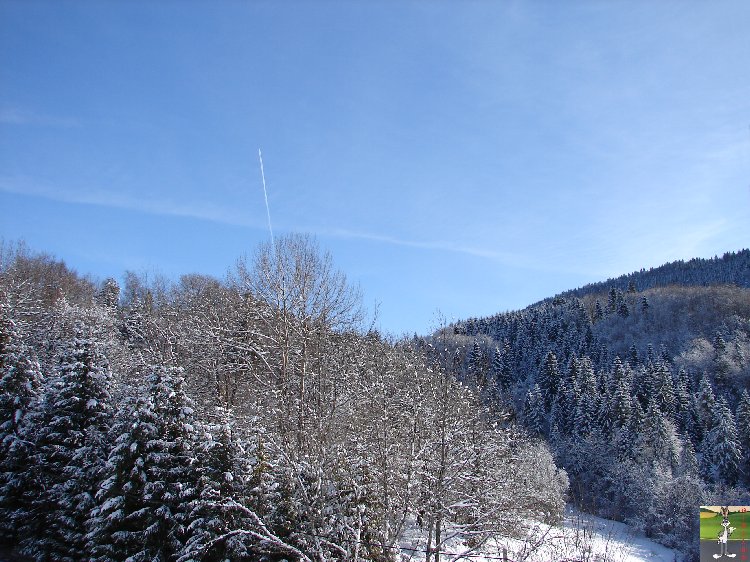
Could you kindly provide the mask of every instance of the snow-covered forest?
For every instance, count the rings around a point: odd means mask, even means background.
[[[53,257],[28,251],[22,244],[3,244],[0,262],[0,542],[9,549],[35,560],[398,560],[399,542],[407,529],[423,534],[429,559],[440,560],[443,546],[457,537],[476,548],[494,536],[519,534],[522,521],[554,523],[561,519],[568,490],[567,474],[557,468],[542,435],[532,435],[515,422],[511,401],[466,378],[458,363],[444,363],[454,336],[394,341],[369,328],[358,292],[310,237],[291,234],[259,248],[252,256],[239,259],[225,280],[187,274],[175,282],[126,272],[122,285],[111,279],[96,283]]]
[[[674,263],[559,295],[520,311],[458,322],[436,335],[452,342],[442,364],[454,363],[459,380],[474,381],[475,388],[488,388],[531,434],[543,437],[554,453],[555,461],[569,476],[571,498],[581,509],[627,523],[663,543],[697,557],[698,504],[750,504],[750,287],[750,252],[745,250],[713,259]]]

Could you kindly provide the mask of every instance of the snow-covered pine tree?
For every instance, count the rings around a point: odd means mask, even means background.
[[[671,424],[660,409],[655,397],[650,401],[646,411],[644,427],[645,447],[644,452],[647,456],[645,460],[647,459],[660,464],[662,470],[671,474],[677,467],[679,461],[678,452],[675,446]]]
[[[180,369],[154,366],[147,378],[149,386],[146,396],[131,398],[110,435],[114,442],[96,498],[97,504],[88,522],[88,547],[93,560],[172,560],[178,556],[186,543],[191,501],[195,500],[198,472],[193,440],[196,425],[190,400],[185,393]]]
[[[697,479],[699,478],[699,468],[695,450],[690,439],[685,439],[683,445],[680,455],[679,471],[678,472],[680,476],[690,476]]]
[[[635,369],[634,385],[635,395],[639,401],[642,407],[646,408],[648,405],[655,391],[654,375],[653,374],[654,366],[652,362],[645,362]]]
[[[617,309],[617,313],[621,318],[626,318],[630,315],[630,311],[627,303],[625,299],[621,298],[618,303]]]
[[[736,411],[736,424],[738,431],[738,436],[743,458],[742,470],[747,481],[750,483],[750,393],[744,388]]]
[[[486,384],[486,361],[483,349],[478,340],[479,339],[475,339],[468,357],[467,369],[468,381],[477,388],[483,388]]]
[[[189,522],[189,507],[197,493],[197,461],[194,446],[195,425],[194,412],[191,401],[185,393],[182,370],[164,367],[156,367],[148,378],[150,387],[149,392],[153,405],[155,418],[158,422],[158,437],[150,444],[146,462],[148,466],[148,478],[144,487],[144,501],[153,508],[150,524],[144,535],[143,552],[148,558],[169,559],[177,555],[185,544]]]
[[[545,408],[548,412],[556,396],[561,382],[561,376],[557,359],[553,351],[548,351],[545,357],[542,367],[539,372],[537,382],[543,398]]]
[[[662,413],[669,419],[673,419],[675,414],[676,406],[675,401],[676,401],[672,376],[668,366],[662,362],[658,362],[655,366],[652,376],[654,397],[656,404]]]
[[[590,361],[586,357],[578,362],[579,371],[578,382],[579,382],[575,408],[574,421],[574,431],[579,437],[584,437],[598,427],[599,401],[599,396],[597,379]]]
[[[29,430],[25,423],[41,381],[41,373],[38,363],[31,358],[31,350],[24,345],[8,305],[3,302],[0,306],[0,541],[15,543],[18,538],[15,533],[23,520],[26,507],[24,491],[29,485],[27,478],[30,467],[29,460],[32,451],[26,434]]]
[[[717,401],[711,384],[706,373],[704,373],[700,380],[697,394],[694,398],[694,403],[693,407],[695,412],[696,422],[693,427],[693,436],[699,443],[710,432],[716,422],[715,415],[717,407]]]
[[[47,385],[36,424],[38,428],[34,438],[35,450],[30,460],[33,466],[31,473],[36,482],[36,496],[31,503],[33,517],[27,519],[21,527],[23,550],[36,558],[66,561],[85,558],[85,524],[94,505],[95,490],[101,475],[107,453],[106,435],[109,429],[111,413],[110,395],[111,377],[107,361],[99,349],[99,345],[82,322],[76,321],[71,339],[62,343],[57,375]]]
[[[609,410],[611,417],[611,423],[614,430],[628,426],[631,416],[633,405],[628,380],[624,377],[620,378],[616,378],[613,382],[614,387],[612,391]]]
[[[87,547],[90,559],[99,561],[122,560],[144,555],[143,546],[146,542],[146,530],[151,524],[151,517],[156,506],[146,501],[145,487],[149,479],[154,458],[152,448],[159,443],[159,421],[156,417],[150,397],[130,397],[119,411],[110,434],[112,446],[95,499],[97,503],[88,522]]]
[[[546,434],[546,415],[544,401],[539,385],[535,384],[528,392],[525,399],[524,408],[524,419],[525,425],[531,434],[536,435],[542,435]]]
[[[503,356],[499,347],[496,347],[493,353],[493,357],[491,366],[491,370],[494,377],[500,390],[506,391],[509,386],[509,380],[504,380],[503,372],[504,366]]]
[[[645,414],[638,400],[633,399],[632,404],[632,408],[629,422],[627,426],[627,436],[628,440],[622,443],[623,448],[627,450],[631,459],[638,459],[642,458],[644,449],[647,445],[647,441],[644,432],[644,425],[646,418]]]
[[[512,363],[513,359],[512,350],[509,342],[505,340],[500,356],[496,355],[495,357],[501,360],[493,364],[500,367],[496,372],[497,379],[502,390],[507,391],[510,387],[513,381]]]
[[[224,560],[244,560],[253,558],[252,545],[258,543],[263,530],[258,526],[259,516],[251,517],[252,512],[247,505],[248,484],[251,477],[249,463],[240,461],[251,455],[251,451],[242,450],[231,428],[228,412],[220,412],[223,423],[217,426],[204,429],[202,437],[198,439],[196,446],[198,481],[196,498],[191,502],[187,532],[188,537],[179,560],[196,560],[220,562]]]
[[[709,474],[714,481],[729,485],[735,485],[740,475],[741,453],[737,428],[734,417],[725,400],[721,397],[718,401],[714,416],[713,426],[708,433],[704,442],[703,453],[705,457],[704,462],[708,462]]]
[[[689,380],[685,371],[681,368],[678,373],[676,385],[674,390],[675,398],[675,420],[681,432],[686,432],[690,422],[690,403],[691,405],[689,386]]]
[[[119,304],[121,290],[118,282],[112,278],[108,278],[103,283],[97,296],[97,299],[101,306],[112,310],[116,309]]]
[[[599,300],[596,300],[592,317],[592,322],[595,323],[604,318],[604,311],[601,304]]]
[[[573,428],[573,416],[575,412],[575,391],[571,389],[566,381],[562,380],[550,413],[550,424],[557,426],[557,430],[563,435],[569,435]]]

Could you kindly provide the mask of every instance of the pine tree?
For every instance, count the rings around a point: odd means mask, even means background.
[[[650,402],[645,415],[645,424],[644,431],[647,447],[649,457],[655,461],[662,463],[662,469],[669,471],[676,470],[679,460],[675,446],[671,438],[671,433],[669,423],[666,417],[660,409],[655,399]]]
[[[714,368],[714,380],[719,387],[727,385],[729,381],[730,362],[727,356],[727,344],[721,333],[717,332],[715,336],[713,344],[714,348],[714,356],[713,360]]]
[[[156,506],[147,501],[145,489],[151,475],[155,458],[158,452],[160,421],[156,416],[151,398],[133,397],[128,399],[123,408],[118,412],[117,420],[110,433],[110,438],[113,443],[96,496],[96,505],[87,524],[88,531],[88,550],[93,560],[125,560],[138,555],[144,557],[143,545],[147,542],[146,531],[151,525],[151,516]]]
[[[628,353],[628,361],[632,369],[640,364],[640,360],[638,352],[635,344],[631,344]]]
[[[690,440],[686,438],[680,456],[680,465],[679,472],[681,476],[689,475],[697,478],[699,474],[699,470],[697,458],[695,450]]]
[[[245,499],[246,491],[242,481],[248,476],[240,465],[240,458],[250,452],[241,451],[229,425],[226,413],[222,416],[225,423],[213,429],[219,435],[216,439],[207,431],[197,445],[198,469],[199,477],[195,501],[191,502],[189,517],[190,523],[187,529],[188,537],[180,559],[186,560],[195,559],[220,562],[227,559],[236,560],[249,559],[253,540],[248,542],[242,534],[235,537],[230,534],[239,529],[251,529],[257,526],[255,521],[243,516],[247,509]],[[228,537],[224,541],[220,537]]]
[[[580,377],[576,399],[574,423],[576,433],[581,437],[585,437],[598,427],[598,416],[600,409],[598,387],[597,379],[590,362],[585,357],[579,364],[580,372],[579,377]]]
[[[627,428],[627,439],[622,445],[628,449],[629,456],[630,458],[639,460],[643,458],[644,450],[648,445],[644,427],[645,427],[646,416],[640,404],[637,400],[633,400],[631,415]]]
[[[27,478],[30,469],[29,458],[32,452],[26,435],[29,430],[25,422],[30,412],[41,382],[41,373],[38,363],[31,358],[31,351],[23,344],[15,322],[11,317],[10,308],[3,303],[0,307],[0,539],[9,542],[17,542],[16,531],[24,519],[27,507],[24,497],[29,485]]]
[[[637,368],[635,379],[635,393],[640,402],[643,407],[647,407],[651,399],[655,392],[655,384],[653,372],[654,368],[654,364],[649,362]]]
[[[627,427],[631,418],[632,408],[632,400],[629,386],[627,380],[623,377],[613,381],[614,387],[610,408],[612,420],[612,424],[614,428],[620,428]]]
[[[151,397],[156,418],[159,422],[159,437],[148,457],[149,477],[144,487],[144,502],[157,507],[153,513],[150,524],[145,533],[144,551],[149,557],[168,558],[175,556],[180,552],[186,542],[190,502],[197,497],[197,465],[193,440],[195,429],[194,411],[190,400],[184,392],[184,380],[180,370],[159,367],[155,369],[149,379]]]
[[[499,388],[503,391],[507,391],[510,384],[510,378],[505,376],[506,375],[506,371],[502,353],[499,347],[496,347],[493,354],[492,365],[492,373]]]
[[[478,340],[475,339],[473,343],[472,348],[469,354],[467,367],[468,371],[468,379],[471,385],[478,389],[480,393],[483,393],[487,387],[489,382],[487,374],[487,361],[483,350]]]
[[[608,294],[608,299],[607,310],[610,314],[616,312],[619,300],[620,293],[615,287],[611,287]]]
[[[747,389],[744,388],[736,412],[736,424],[738,431],[739,444],[743,455],[743,471],[747,480],[750,481],[750,395]]]
[[[707,446],[704,450],[710,464],[710,474],[714,481],[730,485],[735,485],[740,474],[741,453],[737,428],[734,417],[725,401],[721,398],[714,413],[714,421],[713,426],[706,437]]]
[[[118,307],[120,298],[120,287],[117,281],[113,278],[109,278],[104,281],[97,297],[99,302],[103,307],[114,310]]]
[[[593,323],[595,323],[599,321],[604,318],[604,311],[601,304],[599,300],[596,300],[594,308],[594,311],[592,319]]]
[[[617,309],[617,313],[620,317],[625,318],[629,317],[630,313],[627,303],[623,297],[619,302],[618,305]]]
[[[552,351],[548,351],[546,355],[541,369],[538,376],[538,383],[544,402],[546,409],[548,412],[558,392],[561,377],[556,356]]]
[[[512,358],[512,353],[510,345],[508,341],[505,340],[502,351],[496,348],[493,360],[493,370],[501,390],[506,391],[510,388],[512,381],[512,368],[511,364]]]
[[[704,373],[700,381],[698,391],[695,400],[695,409],[697,416],[698,425],[695,429],[698,439],[702,439],[714,426],[716,421],[715,414],[717,407],[717,401],[712,387],[707,375]]]
[[[56,379],[47,386],[40,414],[40,428],[35,438],[35,451],[32,457],[34,468],[32,472],[38,489],[36,498],[31,503],[36,516],[22,524],[23,550],[36,557],[59,560],[78,560],[85,557],[85,523],[94,504],[95,487],[101,475],[106,456],[106,438],[111,416],[110,392],[111,378],[107,361],[87,328],[80,322],[76,322],[72,339],[63,345]]]
[[[653,384],[653,396],[656,401],[656,405],[665,416],[670,419],[674,418],[676,407],[676,401],[671,373],[665,363],[660,362],[656,366],[652,376]]]
[[[193,440],[196,424],[190,400],[184,393],[181,370],[155,366],[147,379],[149,384],[147,396],[130,399],[111,434],[114,441],[96,497],[97,503],[88,522],[88,548],[95,560],[170,560],[176,558],[186,543],[191,501],[196,500],[198,472]]]
[[[535,384],[528,392],[525,400],[524,409],[524,418],[527,429],[533,434],[538,435],[542,435],[546,433],[546,418],[544,400],[539,385]]]
[[[675,419],[679,428],[682,432],[686,431],[689,423],[691,402],[687,374],[681,369],[677,377],[677,383],[675,389]]]

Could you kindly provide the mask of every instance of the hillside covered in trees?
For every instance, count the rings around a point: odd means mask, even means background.
[[[668,546],[691,551],[686,545],[697,547],[698,504],[750,504],[750,266],[750,252],[745,250],[709,260],[678,262],[565,293],[518,311],[458,322],[439,331],[433,338],[450,341],[442,364],[454,364],[459,378],[497,400],[533,434],[543,437],[554,452],[556,463],[569,474],[572,499],[585,510],[632,524]]]
[[[417,528],[427,539],[427,558],[439,561],[446,543],[458,537],[474,548],[494,538],[524,535],[524,521],[558,522],[569,499],[588,512],[625,522],[691,558],[696,555],[698,504],[750,504],[750,300],[748,251],[670,265],[559,295],[522,310],[445,326],[430,336],[394,341],[367,326],[359,295],[311,238],[294,234],[259,248],[251,258],[240,258],[225,280],[190,273],[175,282],[126,272],[122,286],[113,279],[97,282],[79,275],[51,256],[30,252],[21,245],[3,245],[0,263],[0,544],[36,560],[398,560],[400,538]]]
[[[512,536],[523,531],[519,521],[559,521],[568,491],[567,476],[555,466],[549,446],[516,424],[500,400],[459,379],[459,366],[442,362],[449,340],[392,341],[365,325],[359,295],[309,237],[293,235],[259,248],[252,258],[241,258],[225,280],[186,274],[175,283],[126,272],[123,286],[111,279],[100,283],[79,275],[51,256],[29,252],[20,245],[4,245],[0,254],[0,542],[7,548],[36,560],[255,560],[397,560],[399,540],[407,527],[419,528],[427,538],[427,556],[437,562],[446,542],[456,536],[477,547],[495,535]]]

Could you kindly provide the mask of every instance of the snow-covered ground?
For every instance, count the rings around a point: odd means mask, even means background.
[[[499,538],[490,541],[477,550],[470,550],[458,536],[450,540],[443,546],[441,559],[446,561],[463,560],[470,562],[496,562],[503,559],[504,552],[509,562],[555,562],[572,561],[595,562],[673,562],[679,558],[673,550],[652,541],[624,524],[582,513],[568,507],[562,526],[551,526],[535,523],[526,523],[527,532],[525,540]],[[417,562],[425,559],[426,536],[414,525],[408,531],[401,542],[401,558],[403,562],[410,561]]]

